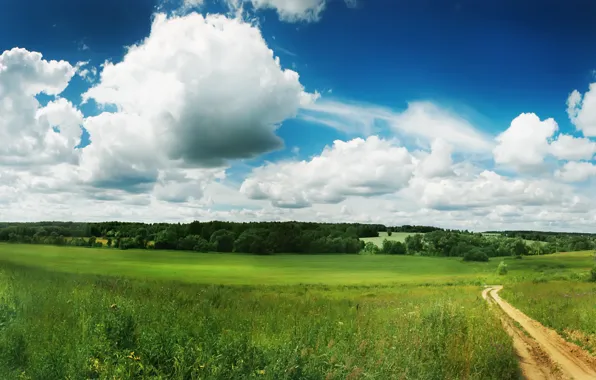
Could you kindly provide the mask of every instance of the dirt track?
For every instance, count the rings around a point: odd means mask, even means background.
[[[490,304],[496,304],[503,310],[504,314],[501,318],[506,331],[512,336],[515,348],[520,358],[520,366],[526,379],[530,380],[541,379],[572,379],[579,380],[588,379],[592,380],[596,379],[596,358],[572,343],[566,341],[553,330],[547,328],[524,314],[499,297],[498,292],[503,286],[489,286],[482,293],[483,298]]]

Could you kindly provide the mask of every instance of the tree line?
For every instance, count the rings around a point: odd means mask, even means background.
[[[66,222],[0,223],[0,242],[64,245],[117,248],[122,249],[149,249],[190,250],[202,252],[235,252],[259,254],[293,253],[402,254],[431,256],[462,257],[480,261],[497,256],[521,256],[531,254],[545,254],[564,251],[590,250],[596,248],[596,235],[539,232],[531,231],[512,231],[485,233],[442,229],[437,227],[409,225],[399,226],[387,226],[379,224],[292,222],[249,222],[245,223],[217,221],[203,222],[195,221],[191,223],[137,223],[115,222],[88,223]],[[372,243],[365,243],[359,238],[379,236],[379,232],[405,232],[412,233],[404,242],[385,240],[380,248]],[[523,240],[532,237],[535,241],[530,243]]]
[[[590,250],[596,249],[596,236],[563,234],[559,235],[549,235],[548,241],[526,241],[518,235],[501,234],[497,232],[487,233],[476,233],[467,231],[449,230],[434,230],[424,234],[414,234],[406,237],[404,242],[384,240],[381,248],[370,242],[363,247],[363,253],[374,254],[404,254],[426,256],[460,257],[468,261],[488,261],[490,257],[537,255],[549,254],[559,252]]]
[[[60,222],[16,223],[0,223],[0,241],[11,242],[85,246],[106,246],[124,249],[140,248],[193,250],[204,252],[237,252],[261,254],[290,253],[359,253],[363,247],[360,237],[379,237],[379,231],[387,231],[387,226],[375,224],[340,224],[297,222],[255,222],[243,223],[216,221],[203,222],[196,221],[191,223],[181,224],[155,223],[151,224],[115,222],[89,223]]]

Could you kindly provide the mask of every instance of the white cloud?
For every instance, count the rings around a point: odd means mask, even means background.
[[[424,157],[418,165],[416,169],[417,176],[418,175],[429,178],[449,176],[454,174],[452,156],[452,150],[451,146],[441,139],[436,139],[431,146],[431,152]]]
[[[91,61],[78,61],[75,66],[76,74],[86,81],[90,83],[91,83],[96,79],[97,73],[97,68],[88,64]]]
[[[80,143],[82,115],[69,101],[57,97],[43,108],[35,96],[42,93],[53,96],[60,94],[66,87],[76,70],[66,61],[45,61],[41,54],[23,49],[16,48],[0,54],[0,142],[0,165],[11,165],[52,164],[59,161],[76,161],[77,155],[73,148]]]
[[[289,161],[269,164],[254,170],[242,185],[240,191],[253,199],[269,199],[277,207],[306,207],[314,203],[337,203],[351,196],[370,196],[393,193],[407,186],[415,166],[415,160],[404,147],[395,146],[391,141],[372,136],[365,139],[358,138],[348,141],[335,141],[333,146],[325,148],[321,154],[308,161]]]
[[[421,140],[426,147],[437,138],[444,141],[458,150],[469,152],[482,152],[491,151],[493,144],[490,137],[474,128],[467,120],[430,102],[409,102],[407,109],[400,113],[387,108],[371,105],[352,103],[344,103],[322,99],[303,108],[299,116],[303,120],[331,127],[347,133],[367,136],[388,127],[401,137]]]
[[[562,168],[556,171],[555,176],[567,182],[581,182],[586,180],[591,177],[596,176],[596,167],[593,163],[589,162],[583,162],[571,161],[564,164]]]
[[[183,7],[187,9],[195,8],[199,7],[203,4],[203,0],[183,0]]]
[[[552,118],[542,121],[533,114],[521,114],[497,140],[495,162],[524,170],[538,168],[548,159],[570,160],[557,171],[526,179],[522,174],[506,176],[489,169],[469,154],[493,152],[495,140],[475,128],[467,119],[429,102],[412,102],[401,112],[371,105],[324,100],[312,103],[316,95],[306,93],[296,72],[282,69],[255,25],[219,16],[190,15],[183,17],[156,16],[150,36],[128,50],[121,63],[105,63],[99,82],[84,96],[111,111],[85,119],[75,106],[60,96],[74,75],[90,78],[95,68],[83,61],[73,66],[67,62],[44,60],[40,54],[17,48],[0,55],[0,214],[4,220],[109,220],[166,221],[215,220],[316,220],[334,222],[369,222],[391,224],[432,224],[450,228],[493,229],[590,229],[596,221],[596,209],[587,185],[575,184],[596,177],[596,167],[591,160],[596,144],[588,138],[559,134]],[[228,172],[227,165],[241,165],[234,159],[251,158],[281,146],[275,128],[300,110],[300,118],[365,137],[335,142],[317,155],[302,161],[298,159],[308,148],[292,150],[293,158],[256,167],[244,181],[237,179],[239,166]],[[579,129],[590,135],[591,90],[583,96],[577,92],[569,100],[569,113]],[[90,134],[91,144],[78,150],[83,124]],[[394,139],[368,136],[379,131],[393,131]],[[35,95],[48,94],[50,100],[42,105]]]
[[[590,140],[590,139],[561,134],[557,139],[550,144],[550,153],[560,160],[571,160],[592,159],[596,152],[596,142]]]
[[[585,136],[592,137],[596,136],[596,83],[592,83],[586,93],[582,95],[579,91],[575,90],[569,95],[567,102],[567,112],[571,121],[575,125],[578,130],[582,131]]]
[[[282,69],[278,60],[267,46],[258,28],[248,23],[218,15],[203,16],[193,13],[186,16],[168,18],[161,13],[155,16],[150,35],[139,44],[130,47],[122,62],[104,64],[100,82],[82,95],[85,100],[92,99],[99,103],[116,105],[118,112],[104,114],[86,120],[85,127],[90,133],[92,144],[83,150],[82,162],[89,181],[99,186],[140,186],[140,190],[156,181],[159,169],[166,169],[177,166],[206,168],[227,166],[230,160],[248,158],[283,147],[283,143],[275,132],[280,123],[296,114],[299,107],[311,102],[318,96],[305,92],[296,72]]]
[[[541,121],[539,117],[532,113],[522,113],[512,121],[510,127],[496,138],[498,145],[493,149],[495,163],[513,167],[520,170],[529,170],[539,168],[544,162],[544,158],[549,152],[549,144],[551,138],[558,128],[557,123],[551,118]]]
[[[550,205],[560,203],[570,189],[547,180],[534,180],[512,179],[484,169],[480,174],[467,177],[460,176],[436,180],[414,179],[410,190],[415,194],[419,194],[421,203],[426,207],[441,210],[468,210],[472,208],[489,208],[499,205],[523,205],[527,206]]]
[[[263,9],[267,8],[276,10],[281,20],[289,22],[295,22],[302,21],[311,22],[319,20],[326,6],[326,0],[249,0],[255,9]]]

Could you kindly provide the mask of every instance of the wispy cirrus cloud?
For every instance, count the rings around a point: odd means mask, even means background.
[[[454,113],[431,102],[423,101],[410,102],[404,111],[396,111],[389,108],[370,104],[322,99],[301,109],[298,117],[302,120],[323,125],[339,130],[348,134],[368,136],[387,128],[394,132],[397,136],[417,140],[420,145],[429,146],[431,142],[438,138],[447,142],[457,150],[467,152],[489,152],[494,145],[494,138],[474,127],[469,121]]]

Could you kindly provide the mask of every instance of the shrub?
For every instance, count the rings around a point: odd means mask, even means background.
[[[486,253],[481,250],[477,248],[475,248],[465,253],[463,257],[463,261],[472,261],[485,262],[489,261],[489,258]]]
[[[590,274],[589,281],[594,282],[596,282],[596,265],[591,269]]]
[[[500,275],[505,275],[508,273],[507,264],[503,261],[501,261],[497,269],[497,274]]]

